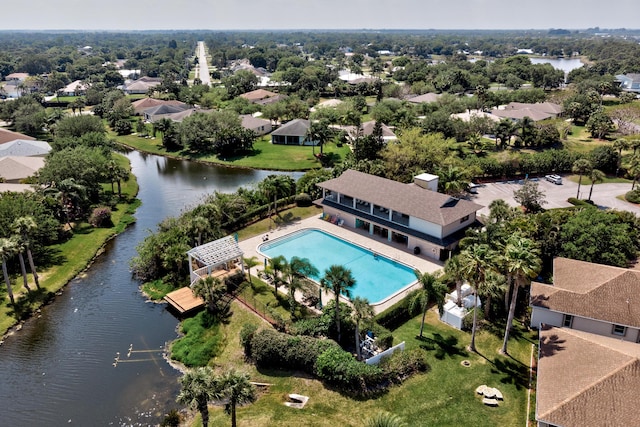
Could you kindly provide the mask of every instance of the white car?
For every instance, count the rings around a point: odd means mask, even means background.
[[[545,178],[548,181],[553,183],[557,185],[561,185],[562,183],[562,177],[559,177],[561,176],[550,174],[552,175],[546,175]]]

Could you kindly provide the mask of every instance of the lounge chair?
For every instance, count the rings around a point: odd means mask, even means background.
[[[338,226],[342,226],[344,222],[344,220],[342,219],[338,219],[337,224]]]
[[[336,224],[338,220],[337,217],[333,217],[333,215],[330,220],[330,221],[332,224]]]

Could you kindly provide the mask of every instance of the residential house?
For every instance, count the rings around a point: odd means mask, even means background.
[[[84,95],[89,86],[88,84],[84,83],[80,80],[77,80],[67,85],[62,90],[61,88],[61,93],[66,96],[77,96]]]
[[[623,75],[615,75],[616,80],[620,83],[620,87],[625,91],[637,93],[640,93],[640,74],[636,73],[631,73]]]
[[[125,84],[122,89],[127,94],[145,94],[149,92],[149,90],[158,86],[162,83],[162,79],[158,78],[146,77],[146,76],[138,79]]]
[[[239,95],[239,96],[251,102],[255,103],[269,98],[275,97],[279,94],[263,89],[258,89]]]
[[[253,131],[257,136],[261,136],[270,133],[272,130],[272,124],[270,120],[264,119],[247,114],[247,115],[240,115],[241,125],[246,129]]]
[[[309,140],[307,133],[310,127],[310,121],[306,119],[294,119],[281,126],[281,127],[271,133],[272,144],[295,145],[315,145],[314,141]]]
[[[16,140],[20,139],[21,140],[35,140],[35,138],[21,133],[15,132],[9,130],[4,128],[0,128],[0,144],[2,144]]]
[[[578,427],[601,426],[623,427],[638,425],[638,413],[640,409],[637,396],[640,385],[640,345],[613,338],[567,328],[546,327],[540,330],[539,356],[537,366],[536,418],[540,427]]]
[[[143,111],[143,116],[145,121],[152,123],[156,122],[164,118],[169,118],[170,115],[183,112],[189,109],[189,107],[187,104],[179,105],[161,104],[154,107],[148,108]]]
[[[6,81],[16,81],[23,82],[29,77],[29,73],[10,73],[12,74],[8,74],[5,78]]]
[[[131,102],[134,109],[134,113],[137,115],[143,115],[144,110],[161,105],[165,105],[180,106],[187,108],[188,106],[183,102],[176,100],[162,100],[148,97]]]
[[[531,303],[532,309],[531,326],[536,328],[543,324],[560,327],[566,327],[634,342],[640,342],[640,271],[591,263],[559,257],[555,259],[553,264],[554,284],[550,285],[534,282],[531,286]]]
[[[323,191],[323,197],[313,203],[322,206],[325,215],[339,219],[344,226],[363,230],[372,235],[409,250],[436,259],[446,259],[464,235],[465,230],[476,223],[476,212],[483,207],[472,202],[455,198],[437,192],[438,176],[423,173],[414,178],[414,183],[406,184],[353,170],[348,170],[338,177],[318,184]]]
[[[458,119],[468,123],[475,118],[486,118],[494,122],[498,122],[502,119],[495,115],[478,110],[468,110],[462,113],[451,114],[451,119]]]
[[[32,176],[45,165],[45,158],[40,157],[6,156],[8,157],[0,157],[0,177],[5,182],[18,184],[22,180]]]
[[[491,114],[492,114],[500,118],[508,118],[514,120],[520,120],[526,117],[528,117],[535,121],[539,121],[551,118],[555,118],[561,115],[564,109],[560,105],[548,102],[540,103],[524,103],[512,102],[503,107],[491,110]]]
[[[640,271],[556,257],[553,264],[554,272],[553,286],[533,281],[531,288],[531,327],[540,328],[540,352],[538,365],[536,418],[539,426],[624,426],[637,424],[636,392],[640,387],[640,307]]]
[[[352,142],[358,138],[358,136],[372,136],[375,126],[375,120],[362,123],[359,127],[346,125],[346,126],[340,125],[336,125],[330,126],[334,129],[344,131]],[[397,136],[395,134],[392,129],[383,123],[381,123],[382,138],[386,142],[394,140],[397,140]]]
[[[438,100],[441,96],[440,94],[432,93],[428,93],[424,94],[408,98],[407,97],[407,101],[412,103],[414,104],[429,103],[433,103],[438,101]]]
[[[0,157],[12,156],[31,157],[45,157],[52,149],[48,142],[43,141],[19,139],[15,139],[15,140],[0,144]]]

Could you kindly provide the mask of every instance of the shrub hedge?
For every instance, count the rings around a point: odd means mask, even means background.
[[[628,192],[625,194],[625,198],[628,202],[638,204],[640,204],[640,190],[636,189]]]

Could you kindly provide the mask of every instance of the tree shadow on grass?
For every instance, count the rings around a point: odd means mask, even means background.
[[[280,226],[290,224],[301,219],[299,216],[294,216],[292,212],[287,212],[283,215],[278,215],[274,218],[274,222],[276,226]]]
[[[525,365],[513,359],[508,359],[496,358],[493,363],[494,367],[490,370],[494,374],[505,374],[500,380],[501,383],[506,384],[511,384],[515,385],[516,389],[520,390],[529,386],[529,368]]]
[[[39,289],[35,289],[28,293],[16,297],[16,304],[7,303],[7,307],[9,307],[8,315],[12,316],[17,320],[23,320],[31,316],[35,307],[40,306],[49,301],[55,296],[55,294],[43,288]]]
[[[444,337],[438,333],[433,333],[432,338],[424,337],[415,337],[420,341],[425,342],[419,346],[424,350],[431,351],[435,350],[434,357],[439,360],[443,359],[447,356],[451,357],[456,356],[468,356],[467,350],[458,344],[458,338],[452,335]]]

